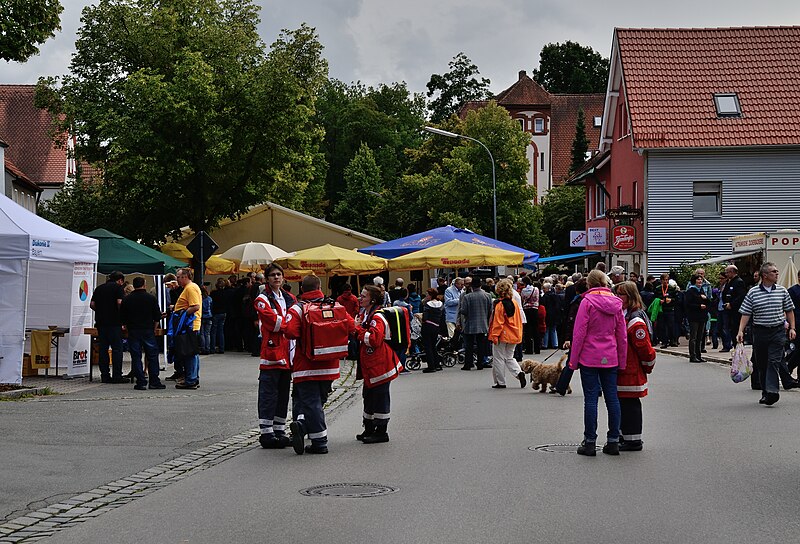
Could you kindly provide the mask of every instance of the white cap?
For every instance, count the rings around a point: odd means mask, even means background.
[[[377,286],[383,285],[384,283],[384,281],[382,277],[380,276],[376,276],[373,280],[373,284]]]

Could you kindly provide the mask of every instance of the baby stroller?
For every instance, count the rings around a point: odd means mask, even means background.
[[[410,338],[411,342],[408,355],[404,367],[409,370],[419,370],[425,355],[422,348],[421,335],[421,323],[418,315],[415,314],[411,322],[411,333]]]

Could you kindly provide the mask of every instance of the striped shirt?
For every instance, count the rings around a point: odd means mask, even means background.
[[[739,310],[740,314],[752,316],[752,321],[754,325],[769,327],[782,326],[785,320],[785,312],[792,311],[794,307],[787,289],[775,283],[770,290],[760,284],[749,290]]]

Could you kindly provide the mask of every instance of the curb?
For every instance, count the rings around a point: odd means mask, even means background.
[[[731,366],[731,359],[726,359],[713,355],[703,354],[703,359],[707,362],[711,362]],[[654,347],[654,351],[657,353],[661,353],[673,356],[682,358],[689,359],[688,353],[678,352],[667,349],[660,348]]]
[[[48,388],[44,387],[38,388],[27,388],[3,392],[0,392],[0,399],[18,399],[27,395],[42,396],[46,394]]]

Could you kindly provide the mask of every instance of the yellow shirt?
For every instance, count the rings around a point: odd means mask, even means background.
[[[193,331],[199,331],[201,327],[201,318],[202,298],[200,289],[198,285],[192,282],[190,282],[183,290],[175,304],[174,311],[185,310],[192,306],[198,306],[200,309],[194,314],[195,318],[193,322]]]

